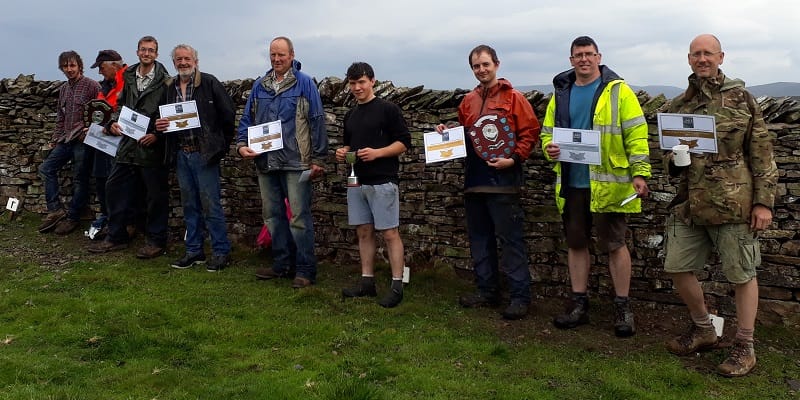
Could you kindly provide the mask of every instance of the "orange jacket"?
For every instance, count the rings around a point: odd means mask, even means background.
[[[117,107],[119,95],[124,85],[124,81],[123,74],[127,67],[127,65],[123,65],[115,74],[115,84],[106,94],[101,90],[97,97],[97,99],[103,100],[107,101],[112,108],[114,112],[118,111]]]

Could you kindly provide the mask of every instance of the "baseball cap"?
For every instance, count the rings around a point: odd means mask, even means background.
[[[90,68],[95,68],[99,66],[102,62],[109,61],[122,61],[122,58],[119,53],[113,50],[108,49],[106,50],[101,50],[99,51],[94,64],[92,64]]]

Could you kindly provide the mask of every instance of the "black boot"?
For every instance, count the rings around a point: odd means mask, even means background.
[[[377,303],[386,308],[391,308],[395,307],[400,304],[403,298],[403,284],[401,279],[393,279],[391,284],[391,288],[389,292]]]
[[[366,296],[373,297],[377,296],[375,281],[374,277],[368,277],[362,276],[360,282],[356,285],[354,287],[342,289],[342,297],[364,297]]]
[[[553,322],[556,327],[562,329],[571,329],[589,322],[589,318],[588,311],[589,307],[588,296],[584,293],[573,293],[573,297],[571,306],[567,308],[566,312],[555,317]]]
[[[634,335],[636,330],[635,328],[634,315],[630,307],[630,301],[628,297],[621,297],[617,296],[614,300],[615,321],[614,325],[615,335],[618,337],[628,337]]]

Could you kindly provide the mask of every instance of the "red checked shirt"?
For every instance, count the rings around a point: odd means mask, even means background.
[[[100,90],[100,85],[92,79],[82,76],[73,82],[67,82],[61,86],[59,94],[56,127],[52,138],[52,142],[57,143],[67,143],[81,136],[82,130],[85,126],[83,117],[85,104],[91,100],[97,97]]]

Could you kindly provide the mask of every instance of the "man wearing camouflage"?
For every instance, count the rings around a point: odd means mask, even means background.
[[[665,156],[665,167],[673,177],[680,177],[678,194],[669,206],[672,212],[667,221],[665,271],[671,274],[676,289],[688,308],[693,322],[690,330],[666,343],[668,350],[676,355],[685,355],[715,347],[718,339],[704,300],[704,294],[695,273],[702,270],[712,247],[717,249],[725,276],[735,287],[737,330],[730,356],[717,367],[719,374],[731,377],[747,375],[757,363],[753,347],[753,337],[758,301],[756,269],[760,264],[759,245],[756,234],[770,226],[778,176],[773,154],[772,140],[766,128],[758,102],[744,89],[744,82],[726,77],[719,68],[724,57],[719,40],[711,34],[702,34],[691,42],[688,58],[693,74],[689,76],[689,86],[685,92],[672,101],[669,111],[675,113],[713,115],[716,122],[718,153],[691,153],[691,165],[676,168],[670,151]]]

